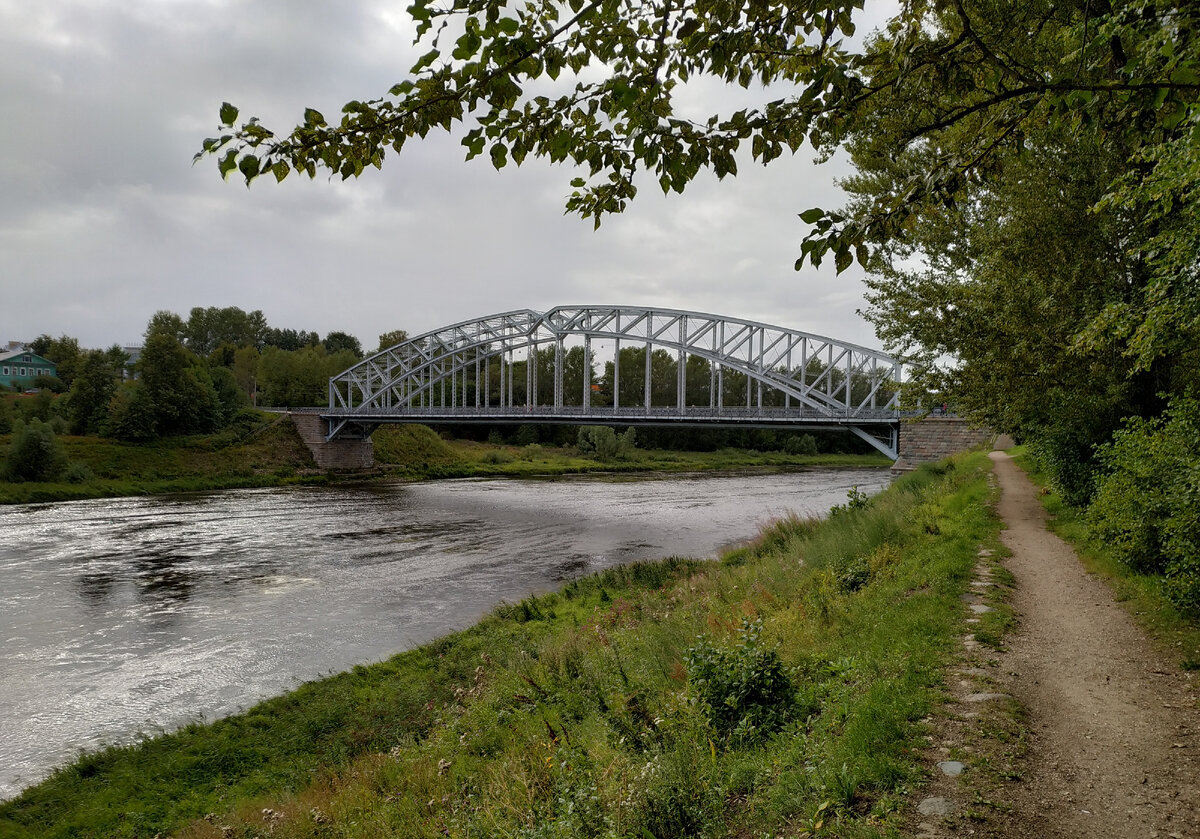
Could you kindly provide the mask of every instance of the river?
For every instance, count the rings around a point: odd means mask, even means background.
[[[660,477],[648,479],[460,480],[398,485],[282,488],[0,507],[0,799],[10,797],[82,751],[172,729],[189,721],[225,716],[319,676],[378,660],[472,623],[498,603],[557,587],[565,580],[625,562],[675,555],[714,558],[722,548],[750,538],[770,519],[792,512],[815,516],[844,501],[851,486],[875,493],[889,481],[886,469],[852,469],[778,473]]]

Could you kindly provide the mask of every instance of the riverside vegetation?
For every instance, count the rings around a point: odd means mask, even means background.
[[[136,443],[91,436],[55,435],[53,420],[44,422],[34,417],[0,437],[0,503],[27,503],[98,497],[366,479],[414,480],[479,476],[540,476],[593,472],[688,471],[756,467],[839,466],[885,466],[890,462],[881,456],[817,452],[815,443],[806,434],[787,439],[802,444],[775,451],[725,448],[707,453],[635,448],[627,435],[625,450],[597,448],[595,439],[616,436],[609,428],[583,432],[590,443],[563,445],[445,440],[426,426],[392,426],[380,428],[374,435],[377,470],[364,475],[338,475],[319,470],[291,423],[278,415],[243,409],[219,433],[170,437]],[[513,439],[526,439],[531,432],[521,427]]]
[[[677,558],[616,568],[570,583],[560,591],[501,606],[476,626],[380,663],[314,682],[231,718],[89,755],[0,807],[0,836],[312,837],[494,835],[529,837],[882,836],[892,831],[905,795],[922,777],[923,718],[937,705],[942,673],[964,624],[963,594],[980,545],[997,545],[998,522],[990,511],[985,458],[975,453],[903,477],[874,499],[855,494],[826,521],[784,519],[767,528],[756,542],[709,563]]]

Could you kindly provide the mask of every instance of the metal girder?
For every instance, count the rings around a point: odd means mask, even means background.
[[[329,380],[330,437],[358,422],[418,421],[421,416],[453,422],[491,415],[493,408],[547,420],[546,406],[538,405],[538,361],[553,359],[553,410],[565,417],[574,415],[564,403],[565,341],[581,342],[585,358],[581,401],[593,421],[635,422],[633,406],[591,407],[593,347],[597,341],[613,341],[613,399],[616,404],[621,376],[640,375],[619,362],[621,350],[645,350],[643,417],[662,420],[661,406],[652,405],[651,352],[665,349],[675,364],[675,417],[680,420],[752,424],[756,419],[773,425],[790,417],[798,424],[847,427],[885,453],[896,456],[893,426],[898,423],[897,396],[903,368],[899,359],[875,350],[830,338],[749,320],[683,310],[625,306],[561,306],[543,313],[521,309],[453,324],[386,348]],[[711,417],[703,417],[687,401],[686,364],[694,357],[709,365]],[[731,374],[745,376],[745,410],[753,412],[752,384],[757,391],[758,416],[740,416],[723,404],[724,382]],[[764,394],[779,393],[787,410],[785,418],[762,413],[780,407],[764,405]],[[514,378],[521,363],[525,363],[520,402]],[[492,388],[492,366],[498,367],[498,387]]]

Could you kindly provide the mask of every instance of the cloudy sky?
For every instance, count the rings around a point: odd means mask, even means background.
[[[85,347],[139,343],[149,316],[163,308],[185,316],[193,306],[261,309],[272,326],[353,333],[370,349],[381,332],[402,327],[414,335],[449,323],[514,308],[543,309],[562,304],[657,305],[748,317],[878,347],[872,328],[855,313],[863,305],[860,273],[835,276],[832,266],[793,272],[804,229],[796,214],[810,207],[842,204],[834,179],[847,171],[837,163],[816,168],[807,150],[764,169],[742,160],[741,175],[723,182],[704,174],[681,196],[664,197],[648,183],[626,214],[605,221],[600,229],[562,210],[574,171],[535,160],[497,172],[481,159],[466,164],[456,138],[430,137],[357,180],[264,179],[248,190],[240,180],[221,181],[214,161],[190,162],[204,137],[215,133],[220,102],[228,100],[278,131],[291,129],[307,105],[334,115],[347,100],[375,98],[400,79],[416,55],[401,0],[37,0],[0,0],[0,343],[48,334],[77,336]],[[688,106],[706,114],[727,99],[728,92],[708,84],[688,91]]]

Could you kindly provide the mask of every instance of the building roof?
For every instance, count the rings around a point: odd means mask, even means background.
[[[0,352],[0,363],[7,361],[11,361],[27,355],[32,359],[36,359],[38,363],[56,366],[55,363],[31,351],[24,349],[17,349],[19,350]]]

